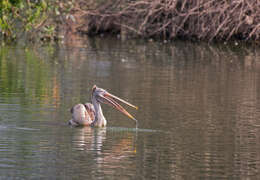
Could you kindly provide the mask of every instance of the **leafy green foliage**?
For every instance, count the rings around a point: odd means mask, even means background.
[[[1,0],[0,7],[0,33],[5,37],[12,39],[16,38],[23,33],[34,32],[40,29],[44,30],[49,36],[50,30],[48,27],[47,30],[43,27],[44,23],[48,18],[50,16],[55,12],[58,7],[59,0]]]

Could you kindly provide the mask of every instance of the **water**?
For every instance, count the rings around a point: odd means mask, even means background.
[[[2,46],[0,50],[0,179],[259,179],[260,159],[260,73],[260,49],[238,45],[213,45],[182,42],[175,42],[171,44],[163,44],[159,42],[145,42],[134,40],[123,42],[113,39],[103,38],[88,39],[72,37],[70,41],[66,42],[62,45],[30,46]],[[135,129],[135,122],[110,107],[103,105],[103,110],[109,125],[105,128],[73,128],[66,125],[70,117],[70,108],[76,103],[90,101],[91,88],[95,84],[139,107],[137,111],[131,108],[126,108],[138,121],[138,130]]]

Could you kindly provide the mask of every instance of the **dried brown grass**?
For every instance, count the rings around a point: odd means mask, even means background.
[[[88,2],[74,8],[74,12],[77,12],[80,16],[81,22],[77,29],[79,31],[90,34],[96,34],[105,32],[120,33],[124,33],[130,36],[138,36],[146,38],[154,37],[158,37],[166,39],[171,39],[180,37],[189,38],[189,39],[194,38],[200,40],[206,40],[210,41],[215,40],[228,40],[232,38],[237,38],[245,40],[259,40],[260,36],[260,0],[134,0],[107,0],[101,3],[95,3],[95,7]]]

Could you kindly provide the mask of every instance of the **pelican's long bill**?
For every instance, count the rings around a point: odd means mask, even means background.
[[[123,103],[136,109],[137,109],[139,108],[135,106],[124,100],[123,100],[120,98],[107,92],[105,92],[102,97],[104,102],[105,103],[109,105],[110,105],[124,114],[130,118],[136,121],[137,123],[137,120],[129,113],[116,101],[119,101]]]

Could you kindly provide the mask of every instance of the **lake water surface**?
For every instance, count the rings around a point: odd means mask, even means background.
[[[6,45],[0,47],[0,179],[260,179],[260,49],[231,44],[227,45],[212,45],[200,43],[176,42],[165,44],[158,42],[146,42],[135,40],[122,42],[116,39],[104,38],[82,39],[72,39],[62,45],[47,45],[43,46],[31,45]],[[70,116],[70,108],[77,103],[90,101],[91,88],[95,84],[139,107],[138,110],[127,108],[130,113],[138,119],[139,129],[135,130],[135,122],[110,107],[103,105],[103,110],[108,123],[107,128],[74,128],[67,125]]]

